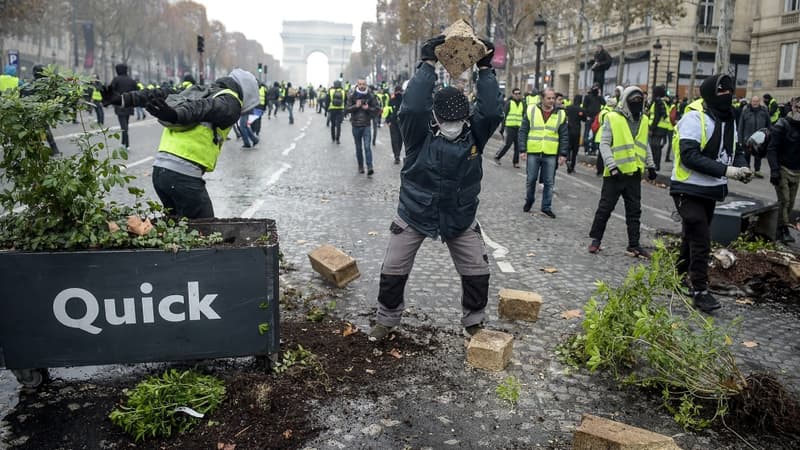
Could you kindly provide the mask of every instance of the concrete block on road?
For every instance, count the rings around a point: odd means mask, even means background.
[[[579,427],[575,431],[572,450],[592,450],[596,449],[613,450],[681,450],[671,437],[666,436],[643,429],[589,414],[584,414]]]
[[[791,263],[790,266],[790,271],[792,275],[796,281],[800,281],[800,263]]]
[[[350,282],[360,276],[360,274],[355,259],[345,253],[332,245],[325,244],[319,247],[310,253],[308,255],[313,269],[327,279],[340,288],[345,287]]]
[[[482,330],[471,338],[467,350],[467,363],[476,368],[494,371],[499,371],[503,370],[510,360],[513,346],[513,335],[498,331]]]
[[[538,293],[504,288],[499,291],[499,300],[498,313],[500,317],[512,320],[534,321],[538,320],[538,316],[542,302],[542,298]]]

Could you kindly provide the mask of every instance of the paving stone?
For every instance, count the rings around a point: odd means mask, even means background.
[[[790,266],[790,270],[792,275],[795,279],[796,280],[800,281],[800,263],[792,263]]]
[[[513,346],[513,336],[507,333],[489,330],[482,330],[473,336],[470,340],[467,350],[467,362],[471,365],[476,368],[495,371],[503,370],[510,360]]]
[[[680,450],[672,438],[643,429],[589,414],[584,414],[578,427],[575,431],[572,450],[591,450],[596,449],[619,450]]]
[[[319,247],[312,252],[308,254],[309,259],[313,269],[340,288],[344,287],[349,283],[360,276],[356,262],[353,258],[337,248],[331,245],[326,244]]]
[[[500,317],[512,320],[533,321],[538,320],[540,310],[542,303],[542,297],[537,293],[513,289],[502,288],[499,293],[499,299],[498,313]]]

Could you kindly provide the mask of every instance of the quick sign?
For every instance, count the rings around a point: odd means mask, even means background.
[[[110,326],[129,325],[140,323],[155,323],[155,314],[156,310],[160,319],[167,322],[181,322],[187,320],[200,320],[204,318],[209,320],[222,319],[210,305],[216,298],[218,294],[206,294],[201,299],[198,281],[187,282],[187,295],[173,294],[165,296],[158,301],[155,310],[153,297],[148,295],[153,292],[153,284],[146,282],[140,285],[141,294],[147,294],[139,299],[131,297],[122,298],[122,315],[117,309],[119,302],[113,298],[107,298],[102,301],[105,323]],[[58,322],[67,327],[79,329],[91,334],[99,334],[104,330],[96,325],[100,315],[101,303],[90,291],[80,288],[67,288],[58,293],[53,302],[53,313]],[[85,313],[75,318],[67,312],[67,304],[71,300],[83,303]]]
[[[199,249],[175,253],[158,250],[130,250],[40,253],[0,252],[0,366],[11,368],[33,368],[261,355],[277,352],[279,343],[277,247]]]

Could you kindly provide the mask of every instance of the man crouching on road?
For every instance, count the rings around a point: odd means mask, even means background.
[[[502,97],[494,72],[491,68],[492,43],[484,41],[490,53],[476,63],[479,69],[476,104],[471,117],[469,100],[461,91],[453,87],[443,88],[431,96],[437,78],[434,66],[437,61],[434,49],[445,41],[441,35],[425,42],[421,49],[421,60],[404,94],[398,117],[406,150],[406,156],[401,175],[398,215],[390,225],[391,235],[381,271],[376,322],[370,333],[371,340],[383,339],[399,324],[404,307],[404,290],[416,254],[424,238],[441,238],[447,245],[462,282],[462,322],[466,334],[472,336],[482,328],[488,296],[489,274],[488,260],[476,215],[482,176],[482,154],[485,145],[502,120]]]

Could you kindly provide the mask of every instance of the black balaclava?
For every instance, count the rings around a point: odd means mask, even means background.
[[[733,116],[732,105],[731,105],[734,87],[731,77],[725,74],[718,74],[709,77],[704,80],[700,87],[700,92],[702,97],[708,108],[712,110],[714,114],[724,121]],[[728,94],[718,95],[718,91],[728,91]]]
[[[627,107],[630,112],[635,120],[639,120],[641,116],[643,109],[644,104],[643,97],[640,92],[638,95],[629,95],[626,99]]]

